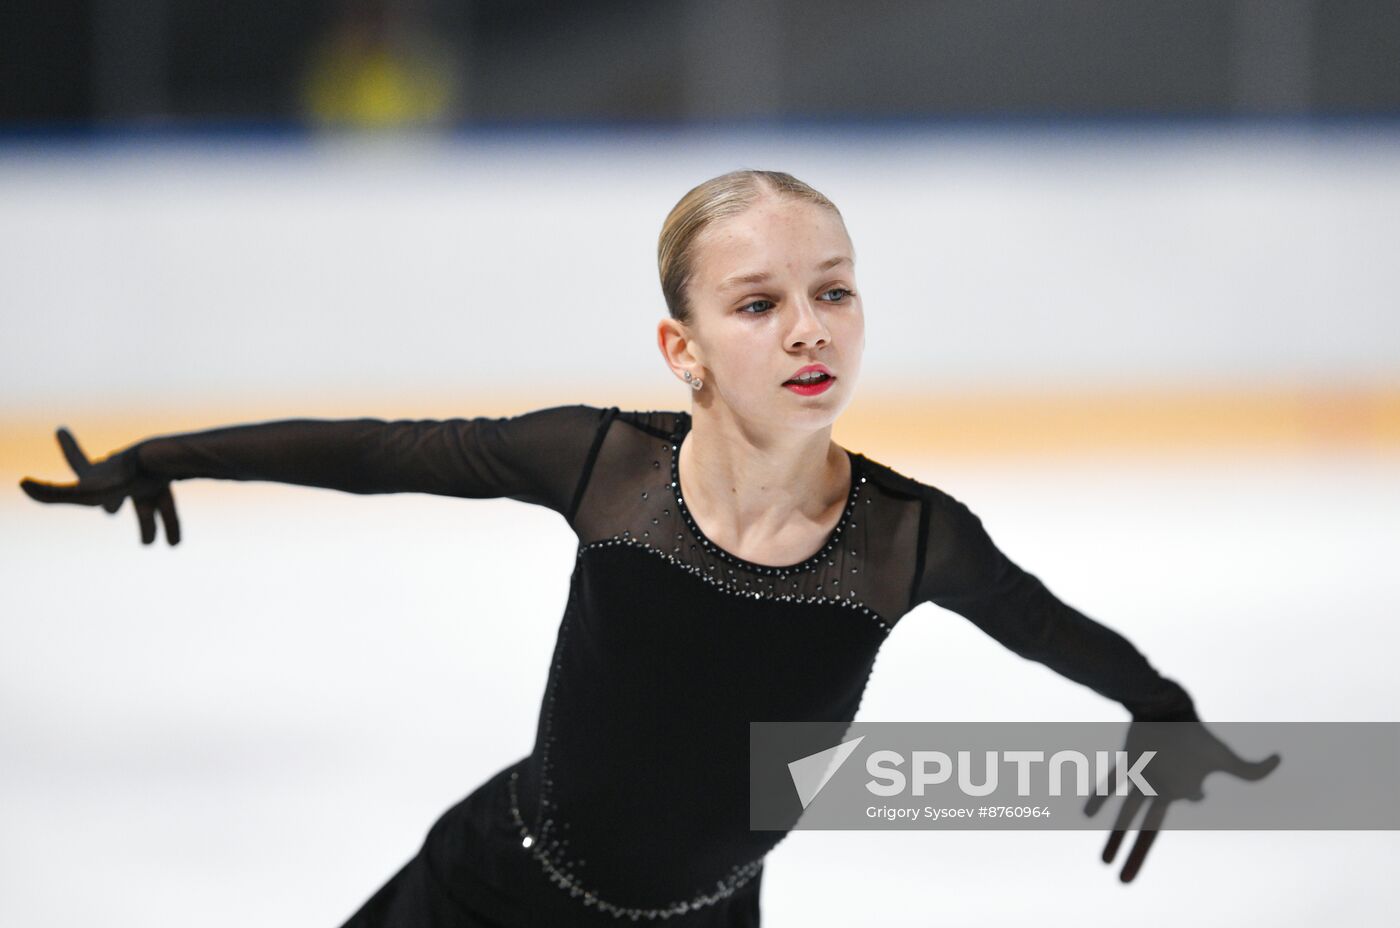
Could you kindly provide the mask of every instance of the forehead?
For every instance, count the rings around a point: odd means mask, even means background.
[[[765,198],[741,213],[710,225],[696,239],[695,266],[697,276],[713,282],[733,271],[781,270],[789,265],[798,270],[834,255],[850,255],[850,243],[840,218],[830,210],[815,203],[787,198]]]

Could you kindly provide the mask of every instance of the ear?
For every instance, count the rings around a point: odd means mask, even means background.
[[[657,324],[657,343],[666,365],[674,371],[695,366],[700,359],[696,344],[690,327],[668,315]]]

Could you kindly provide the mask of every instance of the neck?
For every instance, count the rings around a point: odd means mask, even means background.
[[[684,486],[680,488],[690,510],[704,513],[706,528],[733,539],[763,539],[776,537],[794,522],[826,523],[834,509],[839,513],[849,494],[852,464],[845,450],[831,440],[831,424],[812,431],[761,429],[722,412],[702,407],[691,413],[691,425],[679,446],[679,468]]]

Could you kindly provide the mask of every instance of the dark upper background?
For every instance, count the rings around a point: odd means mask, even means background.
[[[1400,112],[1400,2],[1369,0],[740,0],[418,0],[411,2],[246,0],[9,0],[0,5],[0,125],[10,129],[325,123],[458,125],[540,122],[737,120],[971,116],[1092,117],[1113,116],[1394,115]]]

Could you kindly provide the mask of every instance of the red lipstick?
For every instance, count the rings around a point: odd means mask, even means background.
[[[782,385],[798,394],[807,396],[820,394],[829,388],[836,378],[834,374],[823,363],[805,365],[799,369]]]

